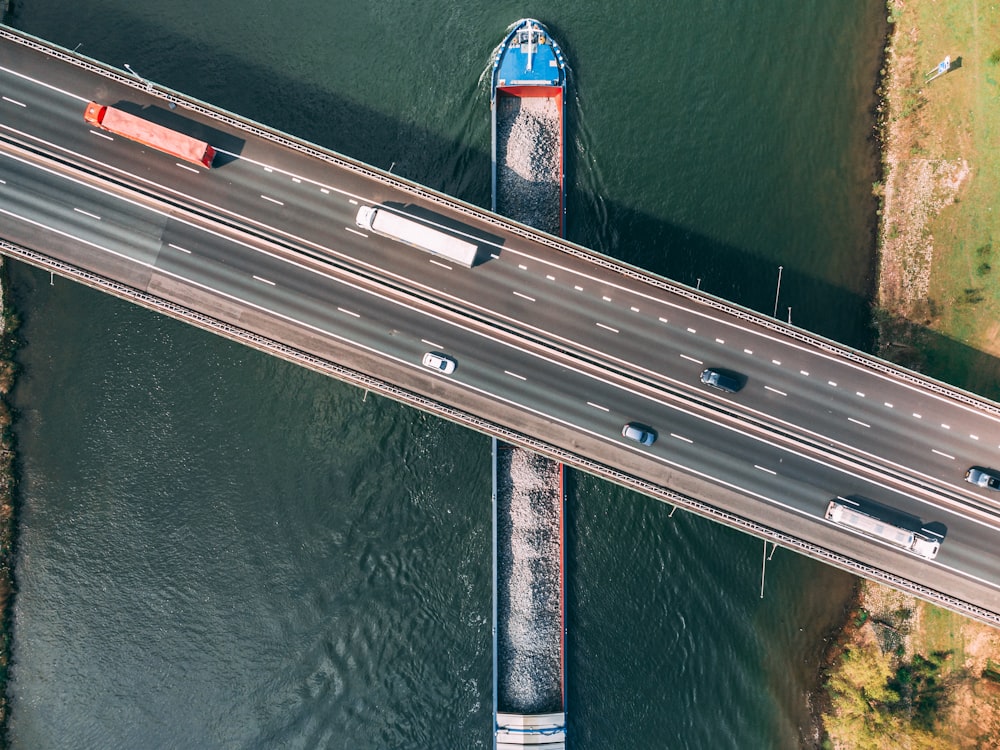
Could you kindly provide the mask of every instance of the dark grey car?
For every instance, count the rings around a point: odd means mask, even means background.
[[[700,381],[704,384],[729,393],[736,393],[744,386],[745,379],[737,373],[713,368],[709,368],[704,370],[701,374]]]

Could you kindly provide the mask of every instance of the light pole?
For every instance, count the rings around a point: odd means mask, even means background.
[[[779,265],[779,269],[776,292],[775,296],[774,309],[772,317],[776,317],[777,310],[778,304],[778,300],[780,293],[780,289],[783,266]]]
[[[129,64],[125,63],[124,68],[138,79],[144,83],[147,90],[152,91],[153,87],[151,82],[145,79],[136,72]]]

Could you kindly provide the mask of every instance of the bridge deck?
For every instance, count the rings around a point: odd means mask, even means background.
[[[1000,440],[1000,405],[574,245],[92,61],[0,28],[0,233],[0,251],[450,419],[866,576],[888,582],[994,624],[1000,624],[1000,558],[994,553],[1000,510],[996,497],[963,481],[968,465],[995,466]],[[131,142],[94,135],[81,118],[86,102],[99,100],[142,108],[145,116],[181,119],[220,152],[212,170],[199,170]],[[839,529],[823,518],[829,499],[846,493],[864,496],[948,528],[947,539],[931,562]],[[359,232],[354,220],[358,205],[396,205],[479,242],[485,260],[473,270],[447,267],[398,243]],[[701,368],[729,367],[745,375],[748,383],[737,395],[711,393],[698,382]],[[621,440],[622,423],[641,419],[661,432],[655,446],[636,446]],[[457,359],[458,369],[447,377],[420,366],[429,341]]]

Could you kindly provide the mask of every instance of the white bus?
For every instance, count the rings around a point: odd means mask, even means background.
[[[474,266],[478,251],[477,245],[435,228],[380,207],[361,206],[357,212],[356,223],[359,227],[412,246],[424,251],[446,258],[469,268]]]
[[[857,502],[843,497],[839,497],[829,503],[825,516],[827,520],[861,534],[877,538],[927,559],[935,558],[939,550],[943,535],[922,527],[920,532],[915,532],[871,515],[871,511],[876,511],[877,505],[872,502],[872,507],[864,506]]]

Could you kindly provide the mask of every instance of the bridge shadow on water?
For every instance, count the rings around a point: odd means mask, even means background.
[[[574,180],[572,157],[567,166],[568,238],[618,259],[768,315],[773,314],[823,336],[866,351],[876,347],[875,317],[884,333],[885,357],[990,398],[1000,398],[1000,359],[933,331],[927,326],[875,315],[870,302],[876,278],[874,251],[863,274],[865,290],[850,290],[793,268],[784,268],[778,285],[778,268],[774,260],[590,193]],[[142,71],[149,79],[356,159],[488,209],[490,202],[490,154],[488,148],[472,148],[434,133],[417,123],[397,119],[331,91],[287,76],[276,70],[133,18],[126,46],[119,35],[103,37],[100,44],[84,37],[81,50],[106,61],[125,60],[144,47],[183,50],[183,55],[158,55],[159,67]],[[148,108],[137,113],[200,138],[204,136],[237,154],[243,142],[229,135],[191,130],[193,123],[167,109]],[[81,37],[66,38],[65,27],[32,31],[72,48]],[[483,141],[488,144],[489,118],[488,103],[483,96]],[[475,81],[479,71],[472,71],[467,82],[470,96],[482,96]],[[567,143],[574,143],[573,119],[567,123]],[[589,216],[599,204],[607,214],[598,220]],[[875,227],[870,227],[871,247],[875,247]]]

